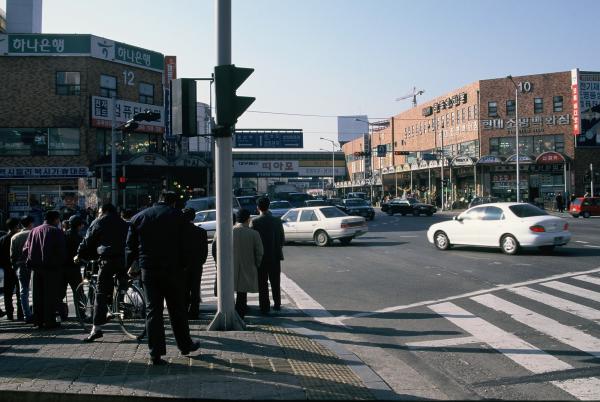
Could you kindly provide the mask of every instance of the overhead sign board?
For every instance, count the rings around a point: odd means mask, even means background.
[[[303,130],[295,130],[275,129],[271,130],[265,129],[236,129],[233,137],[234,139],[234,148],[303,148]]]

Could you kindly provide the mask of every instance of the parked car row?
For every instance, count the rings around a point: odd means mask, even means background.
[[[403,216],[408,214],[416,216],[423,215],[431,216],[438,210],[435,206],[430,204],[422,203],[413,198],[402,199],[396,198],[388,202],[382,204],[381,208],[382,212],[386,212],[389,216],[399,213]]]

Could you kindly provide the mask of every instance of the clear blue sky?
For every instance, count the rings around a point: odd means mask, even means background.
[[[238,92],[258,98],[249,110],[328,115],[366,114],[374,118],[390,117],[410,107],[410,100],[395,102],[395,98],[410,92],[413,86],[425,90],[422,102],[479,79],[569,70],[575,67],[590,70],[600,70],[600,57],[596,19],[600,12],[600,1],[514,0],[497,1],[477,0],[444,1],[440,0],[233,0],[233,37],[232,60],[236,65],[256,68],[255,72]],[[43,31],[49,33],[89,33],[177,56],[179,77],[209,76],[215,63],[214,0],[44,0]],[[318,137],[336,138],[337,118],[300,117],[247,113],[237,125],[241,128],[302,128],[305,133],[305,147],[314,150],[332,147]],[[199,85],[199,100],[208,101],[208,86]],[[5,8],[5,0],[0,0],[0,7]]]

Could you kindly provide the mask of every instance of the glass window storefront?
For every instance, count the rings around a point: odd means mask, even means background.
[[[85,208],[85,196],[79,192],[77,185],[25,185],[23,186],[10,186],[8,190],[9,194],[8,211],[10,216],[15,217],[19,217],[25,214],[30,214],[34,218],[36,226],[42,223],[44,212],[50,210],[60,210],[63,216],[69,216],[78,211]]]
[[[80,151],[80,132],[78,128],[0,128],[0,156],[54,156],[59,155],[64,156],[75,155],[79,155]]]
[[[121,141],[117,141],[117,155],[133,155],[147,153],[160,153],[160,135],[143,133],[125,133]],[[111,134],[110,130],[97,130],[96,143],[97,154],[100,156],[108,156],[111,152]]]
[[[537,155],[549,151],[564,152],[564,135],[558,135],[530,136],[519,138],[519,153],[526,155]],[[509,156],[516,153],[515,146],[515,137],[498,137],[490,139],[490,154],[498,156]]]

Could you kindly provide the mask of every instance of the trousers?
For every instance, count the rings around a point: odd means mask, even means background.
[[[23,318],[23,314],[20,297],[19,298],[20,291],[19,282],[15,270],[10,267],[4,267],[4,286],[3,290],[4,294],[4,300],[5,310],[8,316],[12,316],[14,313],[13,299],[13,295],[15,295],[17,300],[17,314],[18,318]]]
[[[185,303],[184,286],[182,279],[184,272],[173,272],[167,269],[142,269],[142,282],[146,297],[146,326],[148,337],[149,354],[153,358],[157,358],[166,354],[166,347],[164,321],[163,315],[165,300],[172,328],[178,348],[182,352],[189,352],[192,345]]]
[[[185,279],[186,286],[185,295],[185,300],[186,310],[190,316],[198,317],[199,311],[199,305],[201,301],[200,291],[203,268],[201,267],[198,269],[186,269],[185,274],[186,278]]]
[[[99,262],[98,283],[97,292],[95,296],[95,303],[93,315],[93,325],[98,326],[107,323],[108,304],[111,300],[113,294],[114,284],[114,276],[117,275],[119,284],[119,291],[124,287],[125,279],[125,269],[121,259],[114,258],[116,259],[102,260]]]
[[[33,273],[33,310],[34,324],[40,327],[44,326],[51,327],[56,325],[56,312],[58,304],[59,287],[61,282],[60,270],[37,269]]]
[[[29,303],[29,298],[31,278],[31,271],[27,267],[23,265],[18,270],[17,274],[20,286],[20,291],[19,298],[20,296],[21,307],[23,311],[24,317],[26,320],[30,320],[32,317],[32,312]]]
[[[265,263],[261,264],[258,270],[259,300],[259,307],[262,312],[266,312],[270,311],[270,304],[268,287],[270,281],[273,300],[275,307],[281,307],[281,301],[280,279],[281,271],[281,261],[277,260],[271,263]]]

